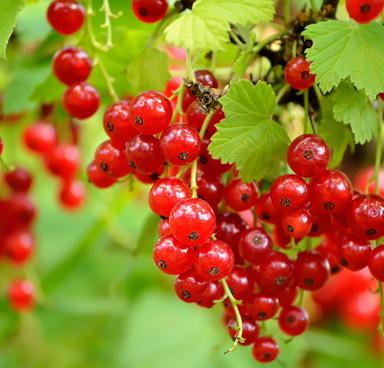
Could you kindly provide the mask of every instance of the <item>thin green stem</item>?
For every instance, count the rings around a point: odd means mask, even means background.
[[[185,88],[185,86],[183,82],[182,83],[179,87],[177,95],[177,102],[174,110],[173,113],[171,121],[172,123],[176,122],[177,114],[182,115],[182,105],[183,95]]]
[[[96,57],[95,62],[95,66],[96,64],[99,68],[104,79],[105,80],[108,91],[112,98],[114,102],[120,101],[117,93],[113,85],[114,79],[113,77],[109,75],[104,65],[99,57]]]
[[[197,160],[196,160],[192,163],[191,168],[191,174],[190,183],[190,187],[192,194],[192,198],[197,198],[197,191],[198,187],[197,182]]]
[[[0,163],[4,171],[10,171],[10,169],[8,165],[6,163],[1,155],[0,156]]]
[[[276,33],[268,37],[261,41],[256,45],[252,48],[252,52],[257,54],[261,50],[267,45],[281,38],[286,32],[286,30],[284,30],[284,31]]]
[[[308,131],[308,121],[310,124],[310,126],[313,134],[316,134],[316,130],[314,126],[313,122],[310,116],[309,105],[309,94],[308,89],[304,91],[304,110],[305,114],[304,121],[304,133],[307,133]]]
[[[243,324],[241,315],[238,306],[239,303],[240,305],[240,301],[236,300],[233,295],[225,279],[221,279],[220,281],[224,289],[225,294],[228,298],[230,302],[235,313],[236,320],[237,322],[237,327],[238,329],[236,334],[235,339],[232,345],[225,353],[229,353],[235,350],[239,343],[243,342],[244,338],[242,337],[243,331]]]
[[[86,27],[86,32],[93,48],[96,50],[100,50],[100,51],[104,52],[108,51],[108,48],[100,43],[101,42],[98,42],[94,34],[92,26],[92,16],[95,14],[93,8],[92,4],[92,0],[88,0],[87,10]]]
[[[201,139],[203,140],[207,129],[210,122],[212,118],[212,117],[216,111],[217,110],[211,110],[206,116],[201,127],[199,134]]]
[[[242,50],[244,50],[246,47],[247,46],[243,43],[241,41],[237,35],[232,31],[234,30],[229,30],[228,32],[230,36],[235,42],[238,47]]]
[[[290,88],[290,86],[286,83],[278,92],[276,97],[276,101],[279,102],[280,100]]]
[[[378,129],[376,146],[375,163],[374,177],[375,183],[375,191],[378,195],[379,191],[379,176],[382,157],[382,136],[383,114],[383,106],[381,101],[379,99],[378,104],[379,102],[379,107],[378,111],[379,115],[379,124]]]
[[[105,47],[108,50],[113,47],[112,36],[111,18],[116,18],[120,16],[121,16],[121,12],[120,12],[116,14],[112,13],[109,2],[109,0],[103,0],[103,3],[99,11],[103,11],[105,15],[105,19],[103,24],[99,27],[104,28],[107,30],[107,39]]]

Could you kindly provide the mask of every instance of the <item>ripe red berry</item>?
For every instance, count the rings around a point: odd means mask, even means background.
[[[166,159],[173,165],[186,165],[194,161],[199,156],[201,147],[201,141],[198,132],[193,128],[185,124],[175,124],[168,127],[163,133],[161,137],[161,149]]]
[[[258,199],[256,203],[256,209],[257,215],[260,219],[261,220],[265,222],[275,224],[279,222],[280,220],[281,215],[278,211],[276,207],[273,205],[270,193],[263,193]]]
[[[227,282],[230,289],[235,298],[240,300],[249,295],[252,294],[255,288],[255,281],[252,270],[248,268],[244,268],[235,266],[230,274],[227,278]]]
[[[159,223],[158,227],[158,231],[159,237],[165,236],[167,235],[171,235],[172,233],[170,228],[169,221],[168,219],[162,219]]]
[[[129,166],[133,169],[138,171],[142,173],[150,173],[155,172],[159,167],[163,165],[165,160],[160,148],[160,140],[153,136],[140,134],[131,139],[127,144],[126,149],[126,156],[128,160]]]
[[[261,363],[268,363],[274,361],[277,357],[279,353],[279,347],[273,338],[267,337],[260,337],[256,339],[252,349],[252,353],[255,359],[256,360]]]
[[[64,178],[70,179],[76,174],[79,168],[80,164],[80,155],[78,147],[74,145],[66,144],[62,144],[56,146],[51,152],[50,154],[46,156],[45,161],[47,169],[54,175]]]
[[[24,231],[20,231],[13,234],[6,238],[5,245],[5,249],[6,253],[10,260],[16,264],[23,264],[30,259],[33,253],[35,245],[34,239],[31,233]]]
[[[263,228],[254,228],[243,231],[240,236],[239,243],[239,253],[243,259],[257,265],[272,251],[273,247],[272,240]]]
[[[277,298],[262,293],[258,293],[252,295],[248,300],[247,298],[246,307],[251,317],[257,320],[262,321],[270,319],[277,313],[279,307]]]
[[[100,103],[100,97],[98,91],[91,85],[87,83],[83,82],[84,83],[75,84],[68,87],[63,96],[63,104],[66,111],[72,116],[79,119],[86,119],[90,117],[95,114],[99,107]]]
[[[169,220],[171,229],[174,236],[182,243],[190,246],[201,245],[205,243],[209,240],[215,229],[216,225],[216,221],[214,212],[207,202],[197,198],[191,198],[189,199],[185,199],[177,203],[173,208],[170,214]]]
[[[331,224],[331,217],[329,216],[312,216],[312,226],[310,231],[307,236],[310,237],[318,237],[323,234],[327,232],[330,228]]]
[[[9,202],[9,206],[7,214],[6,222],[8,225],[7,231],[10,231],[14,229],[24,229],[29,227],[32,223],[36,217],[36,208],[34,204],[30,199],[30,198],[23,193],[16,193],[11,196]]]
[[[224,290],[220,282],[218,281],[210,281],[207,286],[201,294],[199,299],[196,303],[200,306],[207,308],[211,308],[215,305],[215,301],[217,301],[223,298],[224,294]]]
[[[40,154],[46,154],[50,152],[57,144],[57,134],[56,130],[53,125],[43,122],[35,122],[27,127],[24,132],[23,137],[24,142],[26,146],[31,150]]]
[[[81,4],[74,0],[54,0],[48,8],[47,13],[47,17],[48,21],[53,28],[58,32],[65,35],[69,35],[74,33],[78,31],[82,26],[84,22],[85,18],[85,10]]]
[[[63,83],[69,85],[80,83],[86,81],[90,74],[92,69],[92,62],[88,54],[83,50],[70,46],[58,51],[55,55],[53,59],[53,71],[56,77]]]
[[[367,195],[360,195],[353,199],[348,209],[348,222],[353,235],[361,239],[380,239],[384,234],[384,198],[378,195],[372,194]]]
[[[206,174],[197,176],[197,184],[198,188],[197,193],[199,198],[203,199],[210,204],[212,208],[216,208],[222,199],[224,194],[224,186],[219,178],[214,176],[209,176]]]
[[[255,321],[248,317],[242,317],[242,323],[243,331],[242,336],[245,340],[244,342],[240,342],[241,345],[246,346],[251,344],[255,342],[256,338],[259,336],[260,328],[258,324]],[[228,331],[233,339],[235,338],[238,332],[238,327],[237,322],[235,318],[230,318],[227,324]]]
[[[9,286],[8,293],[8,297],[11,305],[13,309],[17,311],[21,311],[30,310],[33,306],[35,302],[35,296],[33,284],[27,280],[18,280],[12,282]]]
[[[30,173],[25,169],[21,167],[16,167],[16,168],[12,170],[7,172],[4,176],[4,178],[7,184],[13,191],[20,192],[28,192],[31,187],[32,183],[32,177]]]
[[[304,308],[296,306],[288,306],[290,307],[283,308],[279,316],[278,320],[279,326],[282,331],[288,335],[292,336],[296,336],[300,335],[305,332],[308,327],[309,323],[309,319],[307,311]]]
[[[378,280],[382,282],[384,282],[384,245],[380,245],[378,246],[372,250],[368,265],[370,271],[372,275],[373,276]]]
[[[77,209],[82,206],[85,200],[85,195],[86,193],[84,183],[78,180],[66,180],[62,182],[61,188],[59,194],[59,198],[60,202],[63,207],[68,209],[73,210]]]
[[[357,22],[363,24],[367,23],[371,21],[377,17],[382,11],[384,7],[384,0],[346,0],[346,6],[349,16]]]
[[[153,258],[158,268],[167,274],[176,275],[180,274],[189,270],[192,266],[194,261],[195,253],[193,247],[186,246],[181,243],[171,235],[167,235],[160,238],[155,245],[153,252]]]
[[[328,147],[324,141],[318,136],[310,134],[305,134],[298,137],[290,144],[287,156],[289,167],[297,174],[304,177],[311,177],[316,176],[327,168],[330,158],[330,152]]]
[[[134,15],[141,21],[145,23],[153,23],[158,21],[164,18],[167,12],[168,4],[167,0],[132,0],[132,7]]]
[[[330,215],[339,213],[346,209],[352,199],[352,186],[347,176],[339,170],[328,170],[318,176],[313,178],[309,184],[312,210],[315,215]]]
[[[103,171],[99,165],[94,162],[91,162],[88,166],[87,170],[88,180],[94,185],[99,188],[107,188],[113,185],[117,180],[117,178],[109,176],[109,174],[108,173]]]
[[[165,217],[169,217],[171,211],[174,205],[176,205],[180,200],[191,197],[191,192],[188,186],[184,182],[179,179],[175,178],[165,178],[163,179],[159,179],[152,187],[148,198],[149,204],[153,212],[161,216]]]
[[[286,65],[284,70],[284,74],[286,82],[293,88],[299,90],[305,90],[311,87],[315,82],[315,75],[310,73],[310,63],[306,60],[304,56],[300,56],[290,60]]]
[[[305,251],[299,253],[296,261],[295,262],[295,278],[297,286],[305,290],[316,290],[322,287],[326,282],[330,274],[330,266],[328,261],[325,257],[318,253],[313,251]]]
[[[198,168],[208,175],[212,176],[219,175],[230,170],[231,166],[230,164],[222,164],[220,160],[214,159],[212,157],[208,151],[208,147],[210,143],[210,140],[206,138],[201,143],[201,147],[198,164]]]
[[[295,301],[298,294],[298,290],[296,286],[294,285],[288,287],[284,289],[278,289],[274,291],[274,295],[278,298],[279,303],[281,307],[287,307],[292,305]]]
[[[197,274],[195,270],[192,269],[179,275],[175,281],[175,290],[180,299],[188,303],[194,303],[200,300],[206,287],[208,286],[208,282],[204,280]]]
[[[229,245],[219,240],[211,240],[198,248],[196,254],[194,262],[194,267],[199,276],[206,280],[215,281],[223,278],[229,275],[233,268],[234,264],[234,255]]]
[[[161,132],[168,126],[171,121],[172,115],[172,107],[168,98],[161,93],[156,91],[149,91],[141,94],[132,101],[131,108],[130,122],[132,127],[142,134],[156,134]]]
[[[105,111],[103,119],[103,124],[105,132],[109,136],[111,140],[116,141],[128,142],[130,140],[139,133],[130,123],[131,107],[129,103],[125,101],[121,101],[113,104]]]
[[[289,174],[278,177],[273,183],[270,191],[272,202],[276,209],[280,211],[289,212],[296,210],[305,208],[309,200],[309,193],[308,188],[306,182],[302,178],[297,175]]]
[[[137,170],[133,172],[133,174],[137,180],[138,179],[141,182],[145,184],[152,184],[156,182],[164,172],[164,165],[161,165],[157,170],[150,173],[141,173],[138,171]]]
[[[306,210],[300,210],[295,212],[288,214],[282,219],[282,227],[285,233],[289,236],[297,239],[305,237],[310,231],[312,227],[312,217],[310,213]]]
[[[233,179],[228,185],[225,190],[224,196],[226,204],[234,210],[237,211],[243,211],[249,209],[255,205],[257,198],[257,190],[255,185],[253,182],[249,183],[245,183],[240,179]]]
[[[223,241],[232,247],[233,250],[234,246],[237,250],[241,232],[246,229],[246,224],[242,218],[237,214],[229,212],[224,212],[217,217],[217,225],[216,234],[217,238]]]
[[[367,241],[360,241],[349,238],[345,238],[339,246],[339,250],[340,264],[349,269],[353,271],[357,271],[362,269],[367,266],[370,258],[371,252],[371,244]]]

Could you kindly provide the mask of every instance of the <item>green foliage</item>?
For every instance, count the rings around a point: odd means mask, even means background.
[[[166,38],[168,42],[178,47],[183,47],[192,51],[214,51],[223,50],[228,39],[227,31],[230,30],[230,23],[244,25],[251,22],[253,24],[262,21],[268,21],[272,19],[274,12],[274,3],[270,0],[240,0],[236,2],[229,0],[197,0],[193,6],[192,11],[183,13],[180,17],[171,23],[165,30]]]
[[[127,67],[127,77],[129,82],[133,87],[132,93],[139,94],[140,92],[152,89],[162,91],[165,87],[167,82],[171,77],[168,68],[168,57],[165,53],[153,48],[144,49]]]
[[[328,92],[335,87],[344,79],[349,78],[358,90],[363,89],[368,96],[372,99],[376,98],[377,94],[384,91],[384,47],[384,26],[376,22],[370,22],[369,24],[361,25],[351,21],[330,20],[325,22],[309,25],[302,34],[313,41],[313,46],[306,51],[307,58],[312,61],[311,68],[312,72],[316,74],[316,80],[320,88],[324,93]]]
[[[6,52],[6,47],[9,39],[15,26],[16,21],[16,17],[18,13],[21,9],[23,5],[24,1],[22,0],[2,0],[0,3],[0,59],[5,58]]]
[[[257,180],[272,175],[278,171],[281,162],[285,157],[289,139],[286,132],[282,126],[272,120],[272,116],[276,107],[276,97],[271,86],[262,81],[254,85],[249,81],[241,81],[232,83],[228,92],[221,100],[226,117],[218,126],[218,131],[213,137],[209,150],[215,158],[219,158],[225,163],[235,163],[240,173],[241,178],[246,181]]]
[[[334,96],[334,102],[333,111],[335,119],[350,125],[353,133],[355,143],[362,144],[370,141],[377,132],[379,121],[379,117],[377,113],[362,91],[357,91],[350,83],[342,83],[336,90]]]

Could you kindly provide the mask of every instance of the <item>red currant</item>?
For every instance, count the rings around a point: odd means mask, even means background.
[[[243,333],[242,336],[245,340],[244,342],[240,342],[241,345],[246,346],[251,344],[255,342],[256,338],[259,336],[260,328],[258,324],[250,318],[248,317],[243,317],[242,320]],[[232,338],[235,338],[238,332],[238,327],[237,322],[235,318],[230,318],[228,322],[227,323],[228,332],[229,332]]]
[[[85,200],[85,193],[85,187],[82,181],[76,180],[68,180],[70,181],[65,180],[62,184],[59,195],[59,199],[62,206],[68,209],[73,210],[77,209],[82,206]]]
[[[239,241],[239,253],[243,259],[257,265],[272,251],[273,247],[272,240],[263,228],[252,228],[242,232]]]
[[[33,202],[23,193],[17,193],[13,194],[9,201],[9,208],[7,214],[7,221],[9,228],[6,230],[11,231],[11,229],[28,228],[36,218],[36,208]]]
[[[223,298],[224,294],[224,290],[220,282],[216,281],[210,281],[207,286],[201,294],[199,299],[196,303],[200,306],[207,308],[211,308],[215,305],[215,301],[217,301]]]
[[[329,216],[312,216],[312,226],[310,232],[306,235],[309,237],[318,237],[323,234],[327,232],[330,228],[331,224],[331,217]]]
[[[236,211],[243,211],[249,209],[255,205],[257,198],[257,190],[255,185],[253,182],[249,183],[245,183],[239,179],[233,179],[228,185],[225,191],[224,197],[227,205]]]
[[[168,6],[167,0],[132,0],[132,7],[134,15],[141,21],[145,23],[153,23],[158,21],[164,18],[167,12]]]
[[[158,180],[163,173],[164,171],[164,165],[161,165],[156,171],[149,173],[141,173],[137,171],[134,171],[133,174],[135,177],[137,179],[141,182],[145,184],[149,184],[154,183]]]
[[[370,258],[371,252],[371,244],[366,241],[358,241],[350,238],[346,238],[339,246],[339,251],[340,263],[345,267],[353,271],[357,271],[362,269],[367,266]]]
[[[278,211],[276,207],[273,205],[270,193],[263,193],[258,199],[256,203],[256,212],[259,218],[263,221],[268,223],[275,224],[279,222],[281,216]]]
[[[32,234],[26,231],[20,231],[13,234],[6,238],[5,244],[5,248],[7,256],[16,264],[23,264],[31,258],[33,251],[35,247],[35,243]]]
[[[296,306],[288,306],[290,307],[283,308],[279,316],[278,320],[279,326],[282,331],[288,335],[292,336],[296,336],[300,335],[305,332],[308,327],[309,323],[309,319],[307,311],[304,308]]]
[[[282,227],[286,234],[287,235],[294,238],[302,238],[306,236],[310,231],[312,227],[312,217],[310,213],[306,210],[301,210],[288,214],[282,219]]]
[[[7,172],[4,176],[4,178],[7,184],[13,191],[20,192],[28,192],[31,187],[32,183],[32,177],[30,173],[25,169],[21,167],[17,167],[11,171]]]
[[[165,236],[167,235],[171,235],[172,233],[170,228],[169,221],[168,219],[162,219],[159,223],[158,227],[158,231],[159,237]]]
[[[372,250],[368,265],[369,269],[371,273],[375,278],[381,282],[384,282],[384,245],[380,245],[378,246]]]
[[[262,321],[270,319],[275,316],[278,310],[279,305],[278,304],[278,300],[274,297],[262,293],[258,293],[252,295],[247,301],[246,306],[249,313],[253,318],[257,320]]]
[[[260,337],[256,339],[252,349],[252,353],[254,357],[258,362],[263,363],[268,363],[274,361],[277,357],[279,353],[279,347],[273,338],[267,337]]]
[[[235,298],[240,300],[247,296],[252,294],[254,290],[255,286],[255,281],[253,273],[251,269],[244,268],[235,266],[230,274],[227,279],[227,282],[230,289]]]
[[[219,175],[223,173],[228,171],[232,166],[228,164],[222,164],[220,160],[213,159],[208,150],[208,147],[210,143],[210,139],[204,139],[201,143],[201,147],[198,164],[198,168],[208,175],[212,176]]]
[[[9,287],[8,292],[8,297],[11,305],[13,309],[17,311],[21,311],[30,310],[33,306],[35,302],[35,294],[33,285],[30,281],[26,280],[18,280],[12,282]]]
[[[284,70],[284,74],[286,82],[293,88],[299,90],[305,90],[313,86],[315,82],[315,75],[310,73],[310,63],[306,60],[304,56],[300,56],[290,60],[286,65]]]
[[[117,178],[109,176],[108,173],[104,172],[100,167],[99,165],[94,162],[91,162],[88,166],[87,170],[88,180],[94,185],[99,188],[107,188],[113,185],[117,180]]]
[[[40,154],[46,154],[50,152],[57,144],[57,134],[56,130],[52,124],[41,122],[36,122],[26,128],[24,132],[23,139],[26,146],[31,150]]]
[[[211,208],[216,208],[223,197],[224,193],[224,187],[220,179],[216,177],[205,175],[199,175],[197,178],[197,184],[198,188],[197,193],[199,198],[203,199],[209,203],[213,207]]]
[[[349,16],[357,22],[363,24],[368,23],[377,17],[382,11],[384,7],[384,0],[346,0],[346,6]]]
[[[65,35],[69,35],[74,33],[78,31],[82,26],[84,22],[85,18],[85,10],[81,4],[74,0],[54,0],[48,8],[47,13],[47,17],[48,21],[53,28],[58,32]]]
[[[50,154],[46,156],[45,161],[47,169],[54,175],[64,178],[72,178],[77,172],[79,168],[80,164],[80,155],[78,147],[74,145],[66,144],[62,144],[56,146],[51,152]]]
[[[205,289],[208,285],[208,282],[204,280],[197,274],[195,270],[190,270],[183,273],[178,276],[175,281],[175,290],[180,299],[188,303],[194,303],[201,299]]]

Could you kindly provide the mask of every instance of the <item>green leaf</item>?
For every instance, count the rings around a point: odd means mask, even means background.
[[[326,142],[331,150],[332,154],[331,162],[329,167],[333,168],[337,167],[341,162],[343,158],[345,152],[348,146],[350,146],[352,150],[354,146],[354,142],[352,133],[349,127],[341,122],[334,119],[333,112],[333,104],[332,97],[324,97],[324,101],[322,109],[322,114],[323,114],[318,131],[318,133]]]
[[[48,78],[36,87],[33,92],[30,99],[42,103],[50,103],[61,99],[65,91],[65,86],[57,80],[57,79],[53,74],[49,74]]]
[[[23,0],[1,0],[0,3],[0,58],[5,58],[6,52],[6,47],[9,39],[15,26],[17,13],[21,10],[23,4]]]
[[[358,91],[349,83],[344,82],[335,90],[333,111],[335,119],[350,125],[354,135],[354,139],[355,143],[363,144],[370,141],[377,131],[379,123],[378,115],[369,101],[368,102],[366,96],[363,91]]]
[[[284,159],[289,142],[288,135],[282,126],[272,120],[272,116],[276,106],[276,96],[271,86],[261,81],[254,86],[250,81],[243,80],[232,83],[228,92],[221,100],[226,118],[218,126],[218,131],[212,138],[212,142],[208,149],[215,158],[219,158],[225,163],[236,163],[242,179],[246,181],[257,180],[272,175],[279,170],[280,162]]]
[[[308,26],[302,34],[313,41],[313,46],[306,51],[306,55],[311,62],[311,71],[316,74],[316,80],[320,88],[324,93],[328,92],[335,87],[344,79],[349,78],[358,89],[364,89],[366,94],[372,99],[376,98],[377,94],[384,91],[384,27],[377,22],[361,25],[351,21],[342,21],[330,20]]]
[[[171,76],[168,70],[168,55],[156,49],[145,49],[127,66],[127,74],[128,82],[134,87],[134,93],[138,93],[142,91],[151,89],[158,90],[163,90]]]
[[[230,28],[230,23],[242,25],[249,23],[255,24],[261,21],[268,21],[273,18],[274,10],[274,2],[271,0],[239,0],[235,2],[231,0],[199,0],[195,2],[191,11],[183,13],[179,18],[174,21],[165,29],[166,39],[168,42],[178,47],[183,47],[192,51],[205,51],[209,50],[216,51],[223,50],[228,39],[228,34],[227,32]]]
[[[234,78],[232,79],[236,80],[241,79],[244,75],[250,62],[252,53],[251,53],[249,49],[245,50],[243,50],[239,56],[235,61],[233,65],[232,70],[234,74]]]

